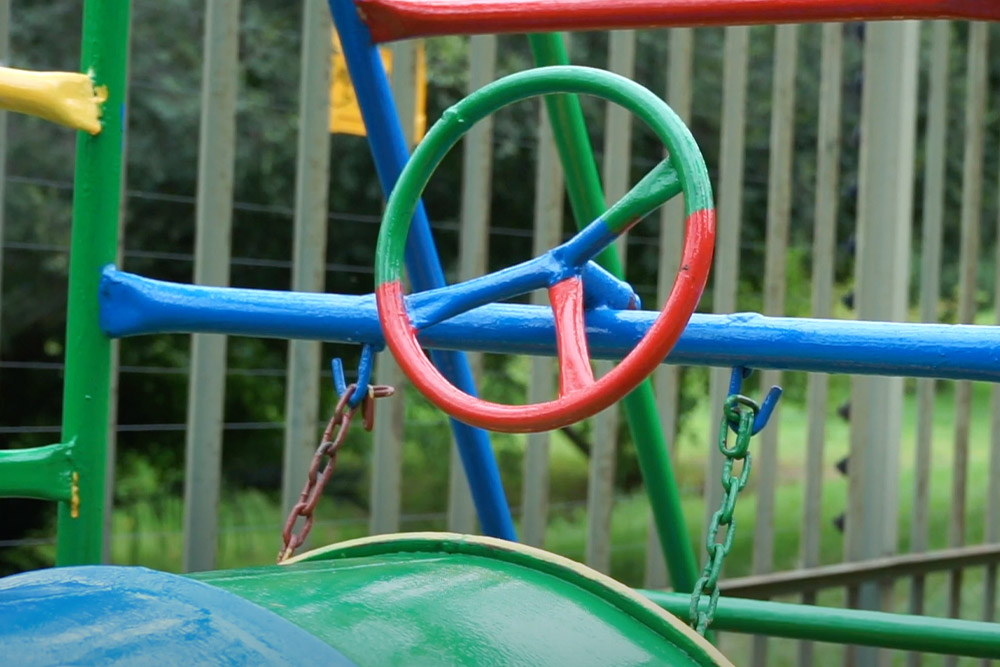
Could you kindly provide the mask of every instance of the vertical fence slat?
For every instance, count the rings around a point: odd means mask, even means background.
[[[401,529],[402,500],[402,470],[406,407],[406,379],[391,353],[385,350],[377,356],[376,383],[394,386],[397,392],[376,411],[372,442],[373,452],[371,499],[371,515],[369,519],[369,531],[373,534],[391,533]],[[393,98],[407,148],[416,144],[415,129],[416,99],[416,41],[402,41],[391,45],[393,64],[390,80]],[[462,516],[474,527],[475,515],[471,497],[465,484],[458,489],[465,492],[465,512]],[[452,441],[450,480],[457,475],[458,481],[464,483],[460,461]]]
[[[3,275],[3,253],[5,237],[6,182],[7,146],[7,112],[0,110],[0,331],[2,331]],[[11,0],[0,0],[0,66],[9,66],[10,50],[10,30]]]
[[[920,301],[920,317],[922,322],[937,322],[940,293],[940,278],[942,247],[942,236],[948,106],[947,93],[951,22],[941,21],[932,24],[932,37],[927,112],[921,256]],[[928,544],[929,510],[929,491],[931,467],[936,381],[932,378],[922,378],[917,381],[918,416],[914,468],[914,485],[910,545],[911,552],[926,551]],[[913,614],[922,614],[924,609],[925,575],[913,576],[911,584],[909,611]],[[907,657],[908,666],[918,667],[922,661],[920,654],[912,651]]]
[[[400,531],[402,467],[402,451],[405,426],[405,401],[406,397],[405,378],[389,351],[378,354],[375,371],[376,383],[395,387],[396,391],[392,397],[382,401],[375,413],[375,420],[372,432],[372,467],[371,478],[369,532],[374,535]]]
[[[417,94],[416,75],[417,53],[418,41],[411,40],[392,43],[389,47],[392,53],[392,69],[389,81],[396,112],[399,118],[405,143],[408,148],[412,148],[416,144],[415,129],[416,107]]]
[[[976,278],[982,198],[982,169],[986,95],[988,25],[984,23],[972,23],[969,27],[968,58],[966,79],[965,122],[960,242],[958,323],[970,323],[974,320],[976,308]],[[970,381],[961,381],[956,384],[955,401],[955,421],[951,500],[949,515],[948,546],[962,546],[966,538],[967,479],[972,389]],[[951,570],[948,600],[948,613],[955,618],[959,615],[961,601],[962,569]],[[957,658],[950,656],[944,662],[949,665],[957,664]]]
[[[539,106],[538,155],[536,169],[533,256],[538,256],[560,243],[563,224],[564,178],[549,116],[543,104]],[[540,547],[544,545],[548,517],[550,432],[528,434],[525,456],[522,507],[522,541],[527,544]],[[554,360],[548,357],[532,357],[531,376],[528,391],[528,403],[550,400],[555,395]],[[532,294],[532,302],[541,305],[549,304],[546,292],[538,290]]]
[[[606,123],[603,148],[604,156],[602,168],[602,177],[607,205],[612,204],[622,197],[630,187],[630,174],[632,119],[632,113],[617,104],[606,103]],[[635,75],[636,35],[634,30],[611,31],[609,41],[609,70],[630,78]],[[624,260],[626,236],[622,234],[617,243],[620,256]]]
[[[4,237],[6,194],[7,131],[7,112],[0,110],[0,304],[2,304],[3,246]],[[10,32],[11,0],[0,0],[0,65],[9,66],[10,50],[9,40]]]
[[[610,568],[611,519],[614,502],[614,484],[619,416],[619,406],[616,404],[596,415],[591,446],[588,488],[588,525],[586,543],[586,563],[599,571],[608,572]],[[631,149],[631,114],[621,107],[608,103],[606,107],[606,118],[602,177],[607,204],[612,204],[627,192],[629,184]],[[612,31],[609,40],[609,70],[630,78],[634,75],[635,53],[635,30]],[[616,243],[623,270],[626,264],[627,234],[623,234]],[[595,364],[597,375],[602,376],[612,367],[609,362],[602,361]]]
[[[6,193],[7,133],[7,112],[0,110],[0,304],[2,304],[3,248],[5,221]],[[11,0],[0,0],[0,65],[9,66],[10,50],[10,30]],[[0,313],[4,312],[0,307]]]
[[[325,285],[325,261],[327,241],[327,210],[329,182],[329,90],[331,71],[331,20],[326,0],[306,0],[303,8],[297,161],[291,290],[303,292],[323,292]],[[305,475],[317,443],[319,413],[321,346],[319,341],[291,340],[288,348],[283,455],[282,516],[286,516],[297,501]]]
[[[5,221],[6,193],[7,134],[7,112],[0,109],[0,305],[2,305],[3,248]],[[9,66],[10,52],[10,46],[9,42],[10,32],[11,0],[0,0],[0,66]],[[4,312],[0,307],[0,313]]]
[[[492,152],[493,116],[488,116],[471,128],[463,141],[463,184],[461,208],[461,221],[459,268],[459,280],[466,280],[481,276],[487,270],[492,168]],[[470,37],[470,58],[469,93],[477,90],[494,80],[497,48],[497,38],[491,34]]]
[[[376,370],[376,383],[394,386],[397,392],[376,411],[372,440],[373,451],[369,530],[373,535],[400,531],[401,508],[402,452],[405,428],[406,379],[390,352],[386,351],[378,355]],[[405,41],[392,44],[393,67],[390,83],[405,142],[409,148],[415,144],[416,84],[416,51],[418,42]]]
[[[766,315],[783,316],[785,308],[787,250],[791,203],[791,174],[793,155],[795,89],[798,37],[798,25],[785,25],[775,28],[774,75],[771,110],[770,148],[764,289],[764,311]],[[752,566],[755,573],[769,572],[773,568],[774,550],[774,502],[778,463],[779,411],[760,435],[758,452],[756,508]],[[753,642],[753,665],[765,665],[767,661],[767,638],[757,635]],[[769,370],[762,373],[761,382],[764,388],[781,383],[781,371]]]
[[[407,147],[411,147],[415,144],[414,125],[416,110],[416,53],[418,41],[413,40],[394,42],[390,46],[393,65],[389,82],[397,114],[398,114],[405,143]]]
[[[691,118],[694,33],[691,28],[670,29],[666,100],[684,123],[689,123]],[[684,233],[683,221],[684,217],[683,203],[679,198],[675,198],[662,207],[660,217],[660,243],[658,265],[657,300],[661,307],[666,301],[677,272]],[[679,392],[679,368],[672,364],[663,364],[657,369],[655,377],[657,405],[669,457],[673,454],[673,445],[677,435],[677,416]],[[645,587],[650,588],[665,588],[668,582],[667,570],[655,523],[651,514],[648,522],[645,573]]]
[[[228,286],[231,243],[232,201],[235,141],[235,119],[238,83],[238,55],[240,0],[221,0],[207,4],[206,10],[199,152],[194,281],[197,285]],[[216,551],[226,367],[226,336],[213,334],[192,335],[186,446],[183,567],[186,572],[214,568]]]
[[[101,563],[110,563],[112,558],[112,531],[114,523],[113,513],[116,481],[119,388],[120,380],[120,340],[111,340],[107,445],[105,468],[105,480]],[[124,92],[125,101],[122,113],[122,165],[119,190],[121,194],[118,215],[118,233],[115,266],[123,267],[128,202],[127,189],[129,125],[128,121],[131,104],[130,72],[131,68],[133,11],[130,2],[128,17],[128,41],[126,46],[125,65],[126,88]],[[2,245],[2,220],[0,220],[0,245]],[[0,261],[0,274],[2,274],[2,261]],[[0,281],[0,291],[2,291],[2,281]]]
[[[730,313],[736,310],[742,211],[748,61],[749,57],[749,28],[742,26],[725,28],[722,112],[718,184],[715,190],[718,194],[718,212],[715,259],[713,269],[713,310],[717,313]],[[709,413],[711,439],[706,445],[707,452],[704,491],[704,515],[702,544],[712,515],[721,501],[721,486],[716,481],[720,479],[722,467],[722,455],[713,444],[718,440],[722,404],[728,391],[729,369],[713,369],[710,378],[710,396]],[[705,553],[699,553],[699,558],[704,561]]]
[[[112,562],[112,533],[114,525],[113,511],[115,494],[118,429],[118,407],[120,391],[120,340],[113,339],[110,346],[108,426],[107,435],[107,445],[105,465],[104,511],[102,533],[101,562],[106,564]],[[118,244],[116,254],[115,265],[121,267],[123,263],[125,239],[124,233],[127,207],[126,184],[127,158],[123,157]],[[123,122],[123,156],[127,156],[127,126],[128,104],[126,100]]]
[[[832,313],[837,220],[841,125],[841,94],[843,63],[843,27],[839,24],[826,24],[822,29],[821,72],[818,107],[816,192],[812,254],[812,316],[827,319]],[[807,380],[807,447],[801,546],[801,565],[806,568],[819,566],[825,440],[829,381],[827,374],[810,373]],[[813,642],[804,641],[799,644],[798,664],[805,667],[813,664]],[[803,604],[815,604],[816,596],[811,592],[803,595]]]
[[[865,34],[857,227],[856,304],[858,320],[906,320],[914,158],[919,24],[911,22],[865,24]],[[851,393],[851,431],[848,510],[846,522],[845,556],[851,561],[894,553],[897,540],[898,470],[903,384],[901,378],[853,377]],[[861,608],[880,609],[887,589],[877,582],[862,585],[857,596]],[[880,659],[877,649],[863,648],[854,651],[855,665],[873,665]]]
[[[1000,385],[994,384],[991,388],[991,430],[989,464],[987,480],[984,541],[988,543],[1000,543],[1000,483],[996,483],[1000,478]],[[987,565],[985,574],[983,608],[983,621],[994,621],[998,587],[997,583],[998,573],[998,564]],[[996,323],[1000,326],[1000,243],[997,243],[994,294],[994,307],[996,315]],[[996,238],[1000,239],[1000,213],[998,213],[997,224],[998,234]],[[983,660],[984,667],[989,663]]]
[[[492,116],[488,116],[474,126],[464,138],[459,269],[459,281],[466,280],[483,275],[487,268],[489,215],[490,211],[492,164]],[[471,493],[461,462],[457,446],[453,441],[451,450],[450,463],[448,518],[449,530],[466,533],[475,531],[476,519]],[[470,40],[470,63],[469,92],[479,89],[494,79],[496,52],[496,36],[472,36]],[[476,384],[479,385],[482,372],[482,354],[469,352],[468,359]]]

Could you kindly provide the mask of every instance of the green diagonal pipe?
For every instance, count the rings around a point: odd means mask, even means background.
[[[675,591],[692,592],[698,573],[693,550],[687,534],[679,493],[656,408],[652,383],[647,380],[623,399],[626,419],[636,445],[638,461],[649,499],[660,542]],[[577,225],[582,228],[603,213],[606,208],[603,192],[579,101],[576,95],[552,95],[545,98],[558,151],[565,171],[567,191]],[[570,64],[561,33],[528,35],[536,66]],[[608,246],[596,260],[616,277],[623,278],[622,265],[613,246]]]

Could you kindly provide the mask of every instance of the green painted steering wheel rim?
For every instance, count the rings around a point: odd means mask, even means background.
[[[688,216],[697,211],[714,208],[707,170],[699,148],[687,127],[666,102],[638,83],[609,71],[577,66],[553,66],[522,71],[493,82],[474,92],[445,111],[414,151],[389,197],[377,243],[375,271],[376,286],[402,278],[405,246],[411,220],[423,191],[442,159],[474,124],[505,106],[533,97],[549,94],[568,93],[596,95],[626,108],[646,123],[666,146],[685,195],[685,212]],[[618,232],[634,219],[649,212],[631,207],[623,200],[614,209],[621,209],[621,215],[604,215],[611,231]]]

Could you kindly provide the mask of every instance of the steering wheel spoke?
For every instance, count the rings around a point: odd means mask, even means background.
[[[593,259],[619,236],[683,190],[676,170],[669,159],[664,159],[600,217],[592,222],[556,250],[561,260],[570,266],[581,267],[587,262]]]
[[[548,291],[550,300],[555,317],[555,325],[557,348],[559,363],[559,396],[563,397],[594,385],[594,376],[590,361],[585,332],[583,282],[580,277],[575,276],[563,280],[551,286]]]
[[[668,158],[663,160],[648,173],[602,216],[608,226],[616,235],[624,232],[671,199],[682,192],[682,186],[677,170]]]
[[[484,276],[441,288],[416,293],[406,297],[407,308],[413,326],[418,331],[480,306],[510,298],[546,287],[552,274],[551,264],[546,254]]]

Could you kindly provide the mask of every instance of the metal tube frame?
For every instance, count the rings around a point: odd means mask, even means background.
[[[377,42],[437,35],[631,29],[662,27],[692,27],[859,21],[947,19],[989,21],[1000,21],[1000,4],[980,0],[777,0],[619,0],[613,3],[594,0],[457,0],[358,0],[359,9]]]
[[[82,70],[93,72],[95,83],[109,88],[100,135],[78,134],[67,322],[67,344],[62,443],[35,451],[49,467],[44,475],[60,480],[50,497],[59,501],[57,564],[97,563],[101,556],[110,369],[110,337],[158,331],[209,331],[342,340],[346,342],[378,342],[381,337],[371,296],[299,295],[290,300],[287,293],[173,285],[131,276],[109,268],[115,257],[122,163],[121,147],[129,3],[88,2],[84,6]],[[735,316],[696,316],[672,357],[676,362],[730,365],[759,358],[763,346],[773,368],[1000,381],[1000,354],[997,327],[850,322]],[[1000,658],[1000,624],[722,598],[716,616],[717,629],[955,654]],[[350,0],[330,0],[354,75],[375,83],[361,100],[384,187],[390,186],[407,156],[387,85],[372,44]],[[489,306],[428,331],[429,344],[552,354],[554,333],[542,327],[532,306]],[[591,315],[587,325],[595,340],[595,356],[618,354],[648,327],[649,313],[610,311]],[[462,459],[489,491],[476,501],[492,532],[513,538],[513,528],[499,481],[492,455],[471,451]],[[439,286],[444,284],[422,209],[415,224],[425,238],[412,242],[410,269],[415,285]],[[526,330],[470,341],[467,334],[498,318],[519,323]],[[684,616],[690,600],[683,593],[642,592],[675,615]],[[438,359],[462,376],[462,356],[439,355]],[[469,449],[489,447],[484,435],[471,434]],[[712,351],[748,338],[750,342],[720,355]],[[275,321],[275,313],[290,317],[291,323]],[[94,308],[93,294],[100,293],[100,309]],[[247,305],[249,299],[251,315],[240,315]]]
[[[695,313],[666,361],[670,363],[721,367],[746,366],[762,369],[872,375],[925,377],[1000,382],[1000,326],[881,322],[764,316],[750,312],[725,315]],[[245,336],[314,339],[345,343],[383,345],[374,295],[319,294],[178,284],[146,278],[107,267],[100,287],[101,326],[112,338],[157,333],[211,332]],[[555,355],[555,328],[550,307],[502,303],[477,308],[427,328],[418,337],[428,348],[540,355]],[[596,308],[586,313],[588,346],[593,359],[620,359],[635,346],[656,319],[658,312]]]
[[[1000,658],[1000,624],[932,617],[774,602],[720,596],[713,624],[717,630],[799,639],[977,657]],[[686,617],[690,603],[690,595],[658,591],[642,590],[638,591],[669,612],[681,618]]]

